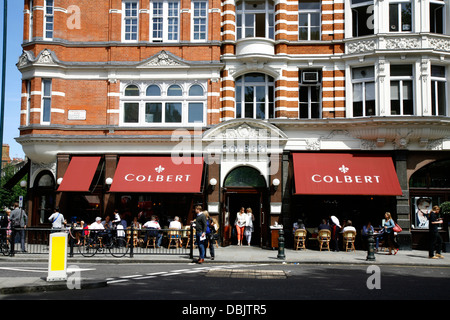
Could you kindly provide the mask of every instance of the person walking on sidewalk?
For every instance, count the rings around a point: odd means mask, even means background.
[[[12,245],[16,244],[15,243],[15,237],[16,233],[19,233],[20,237],[21,244],[21,248],[22,252],[26,252],[25,241],[25,229],[27,225],[28,221],[28,217],[25,211],[21,208],[19,208],[19,204],[17,201],[14,205],[14,209],[11,213],[10,218],[13,229],[11,240]],[[20,230],[16,230],[16,228],[20,228]]]
[[[391,216],[391,212],[386,212],[385,215],[385,221],[384,225],[385,233],[384,231],[385,239],[385,243],[387,243],[389,248],[389,252],[388,255],[392,255],[392,250],[394,250],[394,255],[397,254],[398,250],[398,246],[396,242],[395,243],[395,237],[393,229],[395,226],[395,224]]]
[[[54,212],[48,219],[52,224],[52,232],[54,232],[61,231],[66,222],[64,219],[64,216],[60,213],[58,208],[56,208],[55,207]]]
[[[433,206],[432,210],[429,215],[429,235],[430,241],[429,254],[429,258],[432,259],[445,258],[441,255],[442,239],[438,231],[438,226],[442,224],[443,222],[442,218],[439,218],[439,214],[440,210],[439,206]],[[436,254],[433,253],[436,251]]]
[[[196,211],[197,215],[195,220],[196,236],[196,241],[198,246],[199,252],[199,258],[197,261],[198,265],[204,262],[205,254],[205,249],[206,231],[207,225],[206,216],[203,214],[201,206],[197,206]]]

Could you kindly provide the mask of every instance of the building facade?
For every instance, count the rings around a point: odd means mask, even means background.
[[[223,245],[233,244],[233,223],[240,206],[251,207],[255,215],[254,240],[263,247],[272,247],[271,226],[281,223],[289,236],[293,222],[303,219],[312,234],[322,219],[334,214],[342,220],[351,220],[359,229],[368,222],[378,227],[386,211],[391,212],[404,231],[398,236],[402,246],[415,248],[422,246],[426,232],[421,212],[450,199],[450,126],[449,122],[450,6],[448,0],[392,0],[380,1],[348,0],[253,1],[119,0],[78,1],[64,0],[25,0],[23,53],[16,65],[23,75],[20,134],[17,139],[30,161],[28,202],[32,225],[45,224],[53,206],[59,206],[66,216],[87,219],[108,215],[117,207],[127,219],[137,215],[157,214],[164,224],[177,215],[187,224],[193,217],[193,206],[200,203],[221,225],[221,241]]]

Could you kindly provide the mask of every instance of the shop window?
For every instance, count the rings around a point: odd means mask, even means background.
[[[299,40],[320,40],[321,36],[321,0],[300,0],[298,4],[299,12]]]
[[[145,96],[140,94],[139,88],[135,85],[128,85],[125,90],[122,100],[121,119],[121,125],[135,125],[139,126],[158,125],[188,125],[196,123],[204,124],[205,119],[206,95],[203,85],[195,84],[191,85],[187,84],[169,84],[161,82],[162,83],[152,84],[148,85],[145,91]],[[188,87],[188,90],[184,89]]]
[[[266,0],[264,1],[238,1],[236,4],[236,39],[255,37],[260,37],[274,39],[274,5],[273,1]]]
[[[175,1],[164,0],[162,1],[150,1],[150,42],[177,42],[179,39],[179,28],[180,20],[179,16],[180,8],[180,1]]]
[[[262,188],[266,187],[266,182],[264,178],[258,170],[254,168],[246,166],[242,166],[235,169],[230,172],[227,176],[224,181],[224,187],[251,187],[256,188],[260,187]]]
[[[428,189],[435,188],[450,188],[450,160],[443,160],[434,162],[420,169],[413,174],[410,179],[409,184],[410,188],[424,188]]]
[[[374,0],[351,0],[352,16],[352,23],[353,37],[358,37],[363,36],[370,35],[374,34]]]
[[[123,18],[123,26],[122,37],[123,41],[132,42],[138,42],[138,36],[139,14],[139,6],[138,1],[124,1],[122,10]]]
[[[304,119],[308,119],[321,118],[322,113],[321,108],[321,86],[322,70],[300,70],[299,73],[299,118]]]
[[[53,177],[51,173],[47,171],[42,171],[44,172],[39,173],[35,180],[33,188],[34,190],[34,203],[38,205],[34,208],[36,208],[38,214],[32,216],[34,217],[32,223],[33,225],[40,224],[44,224],[48,223],[48,217],[53,213],[53,209],[55,205],[55,182]]]
[[[430,32],[433,33],[444,34],[445,28],[445,2],[441,0],[433,0],[431,1],[430,2],[430,20],[429,18],[430,26]]]
[[[243,118],[266,119],[273,118],[275,117],[274,104],[274,79],[270,76],[260,73],[250,73],[236,79],[235,100],[236,98],[236,118]]]
[[[391,65],[391,80],[390,84],[391,92],[391,115],[414,115],[413,87],[413,70],[412,65]]]
[[[371,116],[375,115],[375,82],[374,67],[362,67],[358,68],[353,68],[352,71],[353,102],[353,116],[356,117]]]
[[[432,66],[431,69],[431,109],[432,115],[447,116],[447,92],[446,69],[444,66]]]
[[[400,2],[391,2],[389,6],[389,32],[412,32],[412,5],[411,1],[404,1]]]

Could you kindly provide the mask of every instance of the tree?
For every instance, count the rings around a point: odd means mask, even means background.
[[[0,184],[2,188],[0,188],[0,209],[7,207],[11,207],[15,202],[19,200],[19,196],[24,196],[25,198],[27,192],[26,188],[21,188],[19,182],[10,190],[3,188],[4,185],[13,177],[15,173],[14,166],[10,165],[6,165],[2,170],[2,175]],[[27,174],[24,178],[27,179]]]

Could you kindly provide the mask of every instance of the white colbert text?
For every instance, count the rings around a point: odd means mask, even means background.
[[[131,173],[124,176],[125,180],[129,182],[134,182],[132,181],[141,182],[189,182],[190,176],[192,175],[139,175],[131,174]]]
[[[327,175],[323,176],[318,174],[314,174],[311,178],[313,182],[318,183],[324,182],[327,183],[362,183],[380,183],[380,176],[353,176],[345,175],[341,177],[337,176],[333,176]]]

